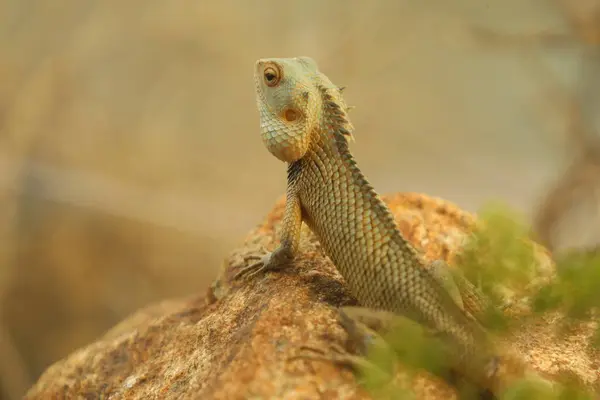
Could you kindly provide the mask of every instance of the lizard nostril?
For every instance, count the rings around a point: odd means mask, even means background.
[[[300,114],[296,111],[291,109],[287,109],[284,113],[284,117],[288,122],[292,122],[298,119],[299,115]]]

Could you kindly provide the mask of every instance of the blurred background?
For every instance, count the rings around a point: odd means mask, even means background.
[[[552,249],[595,246],[600,237],[598,216],[600,179],[600,0],[409,1],[307,0],[282,3],[278,1],[0,0],[0,400],[18,399],[48,365],[93,340],[136,309],[156,300],[204,292],[226,255],[243,240],[244,235],[263,218],[286,187],[285,166],[264,149],[260,140],[252,74],[256,58],[311,55],[334,83],[348,86],[346,93],[356,131],[353,149],[363,171],[380,192],[416,191],[442,197],[474,212],[490,200],[506,202],[527,217],[538,238]]]

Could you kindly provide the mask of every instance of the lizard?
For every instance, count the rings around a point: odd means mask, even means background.
[[[362,307],[407,317],[433,330],[448,340],[457,348],[458,362],[469,377],[485,386],[489,386],[498,362],[485,329],[468,314],[460,302],[460,295],[454,288],[465,288],[464,284],[456,285],[438,272],[444,269],[440,262],[426,264],[415,249],[401,234],[390,211],[360,170],[349,148],[349,142],[354,140],[354,128],[348,117],[348,107],[342,95],[343,88],[334,85],[326,75],[320,72],[315,61],[308,57],[259,59],[256,63],[254,75],[262,141],[268,150],[278,159],[288,164],[286,202],[279,247],[261,257],[255,257],[258,261],[241,269],[234,278],[282,269],[290,264],[299,251],[300,230],[303,222],[313,231],[327,254]]]

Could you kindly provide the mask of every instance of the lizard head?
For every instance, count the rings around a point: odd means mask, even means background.
[[[256,87],[257,104],[260,115],[261,136],[266,147],[274,156],[283,161],[290,163],[298,160],[304,156],[310,144],[311,135],[319,126],[319,115],[322,108],[322,102],[316,79],[319,75],[316,64],[313,60],[307,57],[279,58],[261,59],[256,62],[254,75]]]

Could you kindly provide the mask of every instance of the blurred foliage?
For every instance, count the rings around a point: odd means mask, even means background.
[[[376,336],[369,348],[369,360],[373,363],[360,371],[361,384],[376,398],[387,398],[410,399],[414,398],[413,393],[407,389],[407,384],[414,376],[417,371],[424,369],[438,376],[444,376],[448,374],[450,366],[447,362],[450,358],[449,350],[442,341],[434,340],[423,326],[407,318],[398,318],[391,329],[391,333],[384,338]],[[397,360],[402,360],[402,364],[405,368],[402,381],[394,381],[397,364]],[[402,334],[395,334],[395,332],[402,332]]]
[[[529,230],[517,214],[504,206],[495,204],[485,207],[479,215],[481,222],[469,238],[457,260],[466,277],[478,287],[490,299],[494,309],[504,307],[505,303],[498,288],[503,287],[514,289],[523,296],[529,293],[532,306],[532,316],[551,311],[559,311],[565,315],[564,321],[590,321],[600,305],[600,298],[596,293],[600,284],[600,254],[582,254],[574,252],[557,260],[557,277],[532,289],[531,284],[536,275],[536,261],[533,243],[526,239]],[[440,339],[434,337],[416,323],[400,322],[369,348],[368,361],[373,364],[368,368],[360,368],[360,374],[365,388],[376,398],[410,399],[414,397],[407,384],[419,369],[427,370],[435,375],[442,376],[451,368],[449,353]],[[540,399],[592,399],[577,381],[561,377],[561,381],[553,390],[531,378],[525,378],[513,384],[502,396],[503,400]],[[507,335],[506,327],[515,328],[519,325],[499,311],[483,316],[483,323],[487,330],[496,335]],[[400,382],[393,380],[399,359],[407,379]],[[600,327],[595,333],[596,345],[600,344]],[[462,398],[473,398],[468,394],[460,389]]]
[[[534,302],[535,310],[539,312],[560,309],[570,319],[580,321],[589,319],[600,306],[600,297],[597,290],[600,286],[600,252],[589,253],[572,252],[557,259],[557,279],[551,283],[543,287],[537,294]]]
[[[494,330],[499,331],[513,327],[510,320],[504,318],[500,310],[507,305],[501,288],[509,288],[518,294],[525,294],[532,281],[537,276],[535,247],[526,238],[528,234],[528,229],[521,216],[514,211],[500,204],[489,204],[478,213],[480,223],[471,235],[458,257],[456,263],[469,281],[475,284],[490,301],[492,306],[482,317],[484,326]]]

